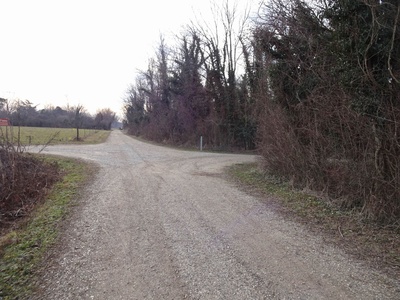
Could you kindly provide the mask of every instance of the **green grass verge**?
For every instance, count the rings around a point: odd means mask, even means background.
[[[57,161],[61,170],[65,174],[60,182],[54,185],[45,202],[38,206],[30,217],[18,226],[18,228],[10,232],[1,238],[0,243],[0,299],[4,300],[13,299],[27,299],[32,291],[35,273],[35,271],[42,261],[44,254],[55,242],[59,233],[59,223],[67,214],[79,189],[88,179],[89,169],[88,165],[71,159],[46,157],[45,160],[50,161]]]
[[[278,197],[282,206],[300,217],[311,217],[318,220],[322,219],[338,217],[344,217],[349,213],[347,213],[336,208],[328,202],[323,200],[319,197],[306,192],[293,189],[288,182],[285,182],[271,175],[265,173],[261,171],[257,164],[254,163],[250,164],[240,164],[232,166],[229,170],[230,174],[244,184],[264,194],[272,195]]]
[[[302,191],[296,190],[287,183],[261,171],[257,164],[239,164],[229,168],[228,173],[232,179],[236,181],[242,189],[251,193],[256,193],[263,201],[276,203],[274,207],[291,220],[304,224],[312,231],[323,235],[325,241],[339,247],[354,257],[367,262],[373,267],[383,271],[393,276],[400,278],[400,227],[384,227],[363,218],[359,210],[344,210],[337,206],[334,201]]]
[[[80,141],[76,142],[76,129],[72,128],[54,128],[32,127],[6,127],[1,128],[0,137],[0,141],[3,140],[13,141],[14,144],[19,140],[22,145],[35,145],[58,144],[66,144],[73,143],[86,144],[101,143],[105,141],[109,135],[111,131],[88,129],[79,129]]]

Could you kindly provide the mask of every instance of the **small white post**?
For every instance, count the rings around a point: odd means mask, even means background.
[[[200,136],[200,151],[204,150],[203,149],[203,136]]]

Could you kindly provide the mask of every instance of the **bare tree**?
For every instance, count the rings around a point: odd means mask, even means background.
[[[210,121],[218,127],[214,132],[219,133],[215,137],[215,143],[232,144],[235,140],[235,124],[238,124],[237,115],[239,97],[237,88],[238,70],[239,62],[242,57],[242,50],[240,42],[244,35],[249,21],[249,8],[241,12],[238,8],[238,1],[234,1],[224,0],[221,5],[214,1],[211,6],[211,10],[214,17],[213,22],[207,22],[204,20],[197,20],[197,24],[192,23],[191,27],[202,40],[202,52],[206,77],[206,87],[211,98],[211,102],[214,103],[215,117]],[[244,74],[244,67],[241,73]]]
[[[82,124],[83,115],[84,109],[83,105],[78,104],[74,109],[75,113],[75,118],[76,136],[76,141],[80,141],[79,130]]]

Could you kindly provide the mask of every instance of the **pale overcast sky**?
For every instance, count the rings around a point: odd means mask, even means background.
[[[180,31],[182,26],[201,15],[206,16],[211,3],[207,0],[72,0],[0,0],[0,98],[30,100],[35,104],[60,106],[81,104],[91,113],[95,113],[97,109],[110,108],[121,115],[122,99],[130,83],[134,83],[137,69],[145,69],[149,58],[155,56],[155,48],[158,44],[160,35],[171,36]]]

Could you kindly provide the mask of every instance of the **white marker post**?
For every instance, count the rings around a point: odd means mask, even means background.
[[[203,136],[200,136],[200,151],[204,150],[203,149]]]

